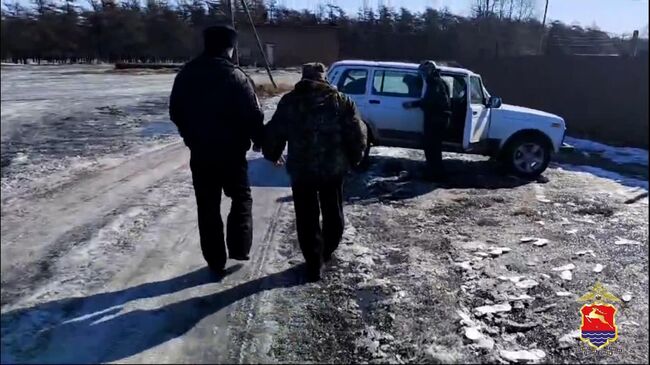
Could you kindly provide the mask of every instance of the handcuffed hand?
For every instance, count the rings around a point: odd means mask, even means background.
[[[273,164],[277,167],[280,167],[284,165],[286,161],[285,160],[283,156],[282,156]]]

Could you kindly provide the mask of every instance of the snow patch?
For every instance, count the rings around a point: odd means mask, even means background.
[[[600,156],[618,164],[636,164],[646,166],[648,166],[648,150],[638,148],[626,147],[617,147],[604,144],[588,140],[569,137],[565,137],[565,142],[573,146],[578,150],[588,152],[601,154]]]
[[[623,185],[634,187],[638,187],[647,190],[649,189],[649,185],[648,181],[627,177],[617,173],[597,167],[582,165],[560,164],[561,168],[557,169],[563,169],[580,173],[585,173],[597,176],[603,178],[615,181]]]

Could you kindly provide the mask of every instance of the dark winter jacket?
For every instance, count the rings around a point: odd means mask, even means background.
[[[343,176],[353,166],[357,165],[362,159],[367,143],[367,129],[360,117],[353,101],[326,82],[303,79],[295,85],[294,90],[283,96],[272,119],[265,127],[265,140],[263,148],[264,156],[271,161],[278,161],[288,141],[287,170],[293,180],[317,180]]]
[[[240,157],[249,149],[251,140],[258,145],[262,143],[263,121],[263,114],[254,90],[254,84],[240,68],[224,58],[202,55],[187,63],[176,76],[170,98],[169,111],[171,120],[176,124],[183,139],[192,152],[193,156],[218,159]]]
[[[427,88],[422,99],[410,103],[410,107],[421,107],[426,117],[434,116],[437,117],[449,117],[451,114],[451,106],[450,95],[448,86],[442,78],[438,76],[431,76],[426,79],[427,84]]]

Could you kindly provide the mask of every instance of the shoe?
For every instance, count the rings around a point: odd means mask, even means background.
[[[247,255],[229,255],[229,258],[235,260],[242,261],[246,261],[250,260],[250,257]]]
[[[332,261],[334,252],[324,252],[323,255],[323,262],[326,263],[330,263]]]
[[[323,256],[323,262],[325,263],[329,263],[332,259],[332,253],[324,253]]]
[[[321,268],[317,266],[313,265],[307,265],[306,268],[306,280],[311,283],[319,281],[321,278]]]
[[[219,276],[221,276],[225,275],[226,271],[225,270],[225,264],[223,265],[212,264],[208,263],[208,266],[212,274]]]

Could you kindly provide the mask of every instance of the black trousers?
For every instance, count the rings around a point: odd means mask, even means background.
[[[198,211],[198,221],[201,247],[203,255],[210,267],[218,269],[223,268],[227,259],[226,245],[230,257],[246,256],[251,251],[253,227],[252,220],[252,197],[248,179],[247,162],[245,155],[227,160],[218,160],[202,158],[193,154],[190,163]],[[230,210],[227,220],[227,235],[225,240],[222,220],[220,210],[222,190],[232,201]]]
[[[431,173],[435,176],[440,176],[444,174],[444,167],[442,161],[442,143],[446,124],[447,126],[448,117],[443,117],[435,115],[427,115],[425,112],[425,119],[423,129],[423,144],[427,165]]]
[[[324,257],[330,256],[337,248],[341,240],[344,228],[343,201],[342,195],[343,177],[337,177],[330,179],[316,182],[300,181],[292,181],[292,187],[296,218],[297,231],[299,244],[307,265],[314,267],[321,267]],[[320,222],[320,216],[322,212],[322,228]]]

